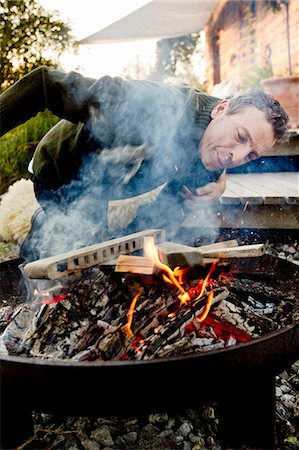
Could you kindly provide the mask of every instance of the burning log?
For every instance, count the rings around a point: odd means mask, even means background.
[[[215,260],[227,258],[239,258],[260,256],[265,253],[265,248],[264,244],[258,244],[239,246],[235,245],[237,241],[233,240],[232,241],[222,242],[200,247],[192,247],[178,244],[171,242],[163,242],[157,245],[159,256],[162,262],[172,267],[181,266],[185,266],[204,265]],[[209,260],[205,258],[210,258]]]
[[[85,269],[116,258],[121,254],[133,252],[143,249],[143,244],[145,236],[154,236],[157,243],[163,241],[165,238],[164,230],[158,229],[153,229],[136,233],[108,241],[50,257],[31,262],[25,265],[23,269],[26,276],[33,279],[55,279],[80,272]]]

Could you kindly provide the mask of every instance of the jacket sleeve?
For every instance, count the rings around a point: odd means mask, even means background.
[[[87,78],[75,72],[66,73],[48,68],[44,66],[34,70],[4,91],[0,97],[0,135],[4,134],[18,125],[33,117],[38,113],[47,109],[59,117],[75,123],[84,122],[88,114],[88,109],[92,88],[97,81],[93,79]]]

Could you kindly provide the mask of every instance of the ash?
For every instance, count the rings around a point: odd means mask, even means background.
[[[101,267],[94,267],[85,271],[82,277],[71,280],[62,280],[58,290],[52,287],[51,294],[39,294],[31,304],[20,305],[11,315],[1,337],[1,343],[6,345],[7,353],[45,359],[70,359],[80,361],[141,359],[146,360],[214,350],[249,341],[293,322],[298,315],[296,298],[268,286],[264,283],[246,279],[236,279],[224,274],[212,281],[208,289],[214,291],[213,305],[206,319],[199,321],[207,300],[207,294],[200,298],[181,305],[176,289],[165,284],[159,276],[144,277],[131,275],[121,276],[108,269],[105,274]],[[137,292],[141,294],[134,311],[131,325],[129,325],[130,305]],[[193,279],[186,290],[194,292],[199,281]],[[5,318],[8,313],[6,309],[2,312]]]

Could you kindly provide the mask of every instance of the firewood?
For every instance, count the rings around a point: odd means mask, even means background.
[[[206,252],[214,250],[224,249],[225,248],[238,246],[238,243],[236,239],[222,242],[215,243],[203,246],[197,247],[193,247],[172,242],[163,242],[157,246],[159,252],[159,256],[162,262],[169,265],[170,267],[183,266],[187,265],[191,266],[198,265],[205,265],[209,263],[215,261],[209,261],[203,258],[206,256]],[[216,258],[219,256],[217,254]]]
[[[26,264],[23,269],[26,276],[33,279],[55,279],[69,275],[81,269],[85,269],[102,263],[114,259],[121,254],[124,254],[143,249],[144,237],[149,236],[154,236],[157,243],[165,239],[164,230],[158,229],[151,229],[128,235],[115,239],[79,249],[31,262]]]
[[[225,248],[229,248],[238,246],[238,241],[235,239],[231,239],[233,240],[228,240],[220,242],[212,243],[214,244],[209,244],[197,247],[196,248],[203,253],[207,252],[206,251],[219,249]]]
[[[203,259],[203,255],[197,248],[179,244],[172,242],[163,242],[157,246],[160,260],[167,265],[172,268],[179,266],[185,266],[204,265]]]
[[[171,242],[163,242],[157,245],[160,260],[171,267],[182,266],[189,266],[200,265],[202,266],[208,264],[210,258],[216,258],[220,259],[225,258],[237,258],[261,256],[265,251],[265,246],[262,244],[258,244],[230,247],[234,241],[227,241],[228,245],[226,246],[225,242],[201,247],[191,247]]]
[[[209,250],[204,252],[204,256],[208,257],[225,258],[238,258],[255,257],[263,255],[265,252],[265,244],[253,244],[249,245],[240,246],[229,248],[224,248],[216,250]]]
[[[153,261],[146,257],[142,256],[120,255],[117,261],[115,268],[115,272],[128,272],[132,273],[148,275],[152,275],[155,271],[155,266]]]

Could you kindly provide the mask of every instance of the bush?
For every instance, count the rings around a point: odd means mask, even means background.
[[[25,123],[17,127],[0,138],[0,195],[7,190],[9,185],[21,178],[29,178],[28,165],[32,157],[34,151],[38,143],[46,133],[59,119],[50,112],[46,111],[39,114]]]

